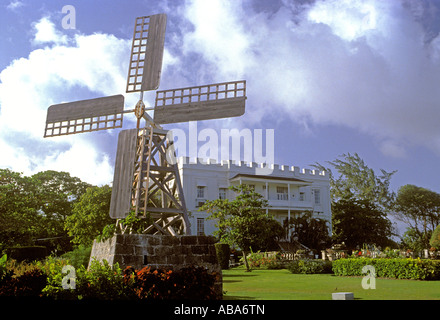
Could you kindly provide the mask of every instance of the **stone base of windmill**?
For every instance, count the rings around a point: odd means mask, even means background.
[[[211,236],[176,236],[133,234],[125,234],[123,235],[116,235],[109,239],[102,242],[94,241],[91,253],[90,262],[94,259],[101,261],[106,260],[111,265],[118,263],[122,269],[129,266],[139,270],[147,266],[154,268],[163,268],[177,270],[187,267],[193,266],[206,268],[208,272],[216,274],[215,290],[218,297],[222,298],[222,271],[217,259],[216,251],[214,246],[216,239]]]

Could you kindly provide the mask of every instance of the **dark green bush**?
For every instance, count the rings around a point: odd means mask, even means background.
[[[332,273],[331,261],[316,260],[308,259],[301,259],[299,260],[295,260],[287,264],[287,268],[291,273],[298,274],[313,274]]]
[[[230,249],[229,245],[228,244],[220,243],[216,243],[215,246],[215,248],[219,265],[220,265],[221,269],[229,269]]]
[[[28,262],[37,260],[41,260],[45,258],[47,255],[47,250],[45,246],[27,246],[25,247],[11,247],[6,249],[6,252],[9,258],[12,259],[16,260],[19,262],[24,261],[28,261]]]
[[[366,265],[371,265],[375,268],[377,277],[381,277],[403,279],[426,280],[440,280],[440,260],[414,259],[410,258],[406,259],[396,258],[397,259],[377,258],[346,258],[333,261],[332,268],[335,275],[342,276],[364,276],[361,269]]]

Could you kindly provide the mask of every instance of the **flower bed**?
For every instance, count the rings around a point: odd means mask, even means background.
[[[74,274],[63,271],[63,267],[71,263],[67,260],[49,258],[42,262],[27,266],[25,271],[18,273],[18,268],[8,269],[5,255],[0,260],[0,296],[9,296],[20,297],[27,296],[66,300],[96,299],[100,300],[175,299],[219,299],[214,287],[218,274],[212,273],[202,267],[188,267],[177,270],[144,268],[138,271],[128,266],[124,271],[116,264],[112,266],[105,261],[101,263],[95,260],[91,264],[87,270],[83,265],[76,269],[72,267]],[[73,276],[74,282],[68,282],[67,288],[63,288],[63,283],[67,276]]]

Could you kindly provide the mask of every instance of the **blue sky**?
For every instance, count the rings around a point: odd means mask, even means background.
[[[166,89],[243,79],[247,81],[246,115],[233,119],[198,122],[198,128],[275,129],[275,163],[303,167],[319,162],[332,161],[342,154],[356,152],[375,170],[398,171],[393,177],[391,187],[396,191],[401,186],[410,183],[440,192],[438,163],[440,158],[440,91],[438,87],[440,76],[440,2],[427,0],[411,1],[355,1],[345,0],[287,1],[239,0],[149,1],[87,1],[83,0],[53,1],[0,0],[0,167],[30,174],[49,169],[67,171],[85,181],[96,184],[107,184],[112,180],[118,130],[44,139],[43,132],[47,108],[52,104],[123,93],[126,98],[126,108],[132,108],[138,99],[138,94],[125,94],[125,85],[134,19],[138,16],[166,13],[168,18],[164,59],[160,89]],[[69,4],[75,7],[76,28],[72,30],[62,28],[62,7]],[[126,117],[124,128],[133,127],[134,119]],[[146,94],[146,103],[153,103],[153,92]],[[188,129],[188,124],[164,126],[170,129],[174,127]]]

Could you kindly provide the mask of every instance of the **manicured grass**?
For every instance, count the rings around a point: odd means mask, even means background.
[[[309,275],[297,274],[292,274],[287,269],[279,270],[263,270],[255,269],[250,272],[246,272],[241,268],[234,268],[236,269],[223,270],[223,290],[227,292],[224,296],[224,300],[239,300],[243,299],[250,300],[331,300],[331,294],[334,292],[353,292],[355,299],[370,300],[440,300],[440,281],[426,281],[408,280],[388,279],[376,278],[376,289],[369,289],[367,290],[362,288],[362,277],[343,277],[326,274],[313,274]]]

